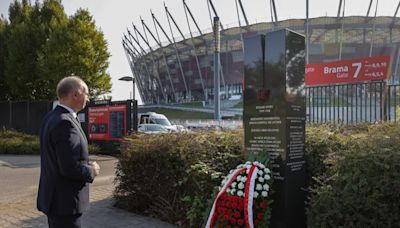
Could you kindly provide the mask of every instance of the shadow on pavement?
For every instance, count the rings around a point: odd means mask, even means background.
[[[170,224],[160,221],[156,219],[142,216],[128,212],[113,206],[113,202],[111,198],[108,198],[103,200],[92,202],[90,207],[87,212],[83,215],[82,222],[82,227],[85,228],[118,228],[123,227],[146,228],[172,228],[177,227]],[[44,214],[42,216],[34,218],[23,220],[18,225],[18,227],[22,227],[37,228],[47,227],[47,218]]]
[[[39,155],[34,155],[30,156],[24,155],[0,155],[0,166],[11,168],[36,168],[40,167],[40,159]]]

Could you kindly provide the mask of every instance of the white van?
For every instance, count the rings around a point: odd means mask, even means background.
[[[176,125],[172,125],[166,116],[162,114],[160,114],[153,112],[149,112],[145,113],[139,113],[138,116],[138,124],[157,124],[161,125],[170,131],[178,131]]]

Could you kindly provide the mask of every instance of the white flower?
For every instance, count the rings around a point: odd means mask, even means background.
[[[263,183],[264,182],[264,178],[263,177],[259,177],[258,180],[259,182]]]
[[[261,184],[257,184],[256,186],[256,190],[260,191],[260,190],[264,189],[263,188]]]
[[[231,192],[232,196],[234,193],[235,195],[236,189],[232,189]]]
[[[259,176],[262,176],[264,174],[262,170],[259,170],[258,173]]]
[[[248,161],[244,164],[249,165],[251,165],[251,163],[252,162]]]
[[[267,197],[268,196],[268,192],[266,191],[262,191],[261,195],[264,197]]]
[[[249,170],[251,167],[251,165],[246,165],[247,170]]]
[[[271,179],[270,175],[266,174],[264,177],[264,179],[269,180]]]
[[[238,185],[239,190],[240,189],[244,189],[244,185],[241,181]]]
[[[237,193],[237,194],[239,197],[244,195],[243,191],[239,190]]]
[[[265,165],[261,163],[260,162],[259,166],[261,169],[265,169]]]
[[[243,176],[238,175],[236,179],[238,181],[240,181],[242,177]]]
[[[229,187],[226,192],[229,193],[231,192],[231,189]]]
[[[237,182],[233,182],[231,185],[232,188],[236,188]]]
[[[270,173],[270,169],[266,168],[264,168],[264,172],[266,173]]]
[[[249,174],[249,169],[247,169],[246,172],[246,174]]]
[[[257,161],[256,160],[253,164],[257,166],[259,166],[261,164]]]
[[[254,192],[253,194],[253,198],[258,198],[259,195],[258,192]]]
[[[247,177],[244,176],[241,180],[241,182],[244,182],[242,183],[246,182],[247,178]]]
[[[268,184],[264,184],[263,187],[264,190],[268,191],[269,189],[269,185]]]

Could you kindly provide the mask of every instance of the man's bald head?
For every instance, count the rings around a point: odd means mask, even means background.
[[[77,92],[81,92],[88,93],[88,87],[84,81],[79,77],[75,76],[64,77],[58,84],[56,90],[58,99],[61,100],[65,98],[71,93]]]

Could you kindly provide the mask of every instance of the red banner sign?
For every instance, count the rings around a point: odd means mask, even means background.
[[[321,85],[325,84],[346,83],[351,83],[368,81],[377,80],[386,80],[388,77],[388,71],[390,64],[390,56],[376,56],[374,57],[362,58],[347,60],[332,62],[313,64],[307,64],[305,72],[305,85]]]
[[[89,107],[88,114],[88,128],[89,140],[122,140],[126,135],[126,105],[118,105],[116,106],[101,106]]]

